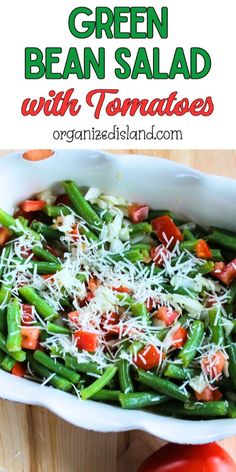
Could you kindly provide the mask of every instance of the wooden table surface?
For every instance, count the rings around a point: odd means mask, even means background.
[[[149,435],[138,431],[115,434],[103,434],[86,431],[70,425],[42,408],[23,405],[1,400],[0,405],[0,472],[136,472],[138,466],[144,458],[164,443]],[[122,150],[122,152],[133,154],[138,153],[160,156],[188,165],[203,171],[236,178],[236,151],[133,151]],[[236,461],[236,438],[234,437],[220,442],[229,451]],[[0,156],[5,154],[11,151],[0,151]]]

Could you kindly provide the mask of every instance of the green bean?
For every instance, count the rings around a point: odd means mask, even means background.
[[[16,362],[13,358],[6,354],[4,358],[1,363],[1,367],[5,370],[9,372],[11,372],[11,371],[13,368]]]
[[[235,419],[236,417],[236,405],[234,403],[230,402],[229,403],[228,409],[227,413],[229,417]]]
[[[182,360],[184,367],[188,367],[190,363],[194,358],[196,354],[198,349],[201,345],[204,337],[204,323],[201,321],[197,320],[192,323],[190,331],[189,337],[182,349],[180,351],[178,357]]]
[[[4,281],[1,286],[0,291],[0,306],[5,305],[9,302],[11,294],[11,291],[13,284],[14,283],[10,282]]]
[[[82,273],[78,273],[76,276],[76,277],[81,283],[85,283],[87,280],[86,274],[81,272]]]
[[[5,333],[7,332],[7,324],[6,309],[0,309],[0,332]]]
[[[197,240],[196,239],[195,236],[189,228],[185,228],[183,231],[184,240],[193,241]]]
[[[3,249],[1,255],[2,265],[0,271],[0,279],[2,279],[4,273],[5,267],[6,262],[7,262],[9,257],[11,253],[12,247],[12,243],[8,243]]]
[[[20,328],[21,322],[21,312],[20,305],[17,299],[12,299],[8,305],[7,312],[7,325],[8,329],[7,342],[7,348],[9,352],[16,352],[21,350],[21,332]]]
[[[147,309],[146,304],[142,302],[138,302],[134,299],[126,294],[120,294],[116,297],[120,300],[119,301],[123,302],[123,305],[129,307],[133,316],[137,317],[141,317],[144,324],[151,324],[151,320],[150,315]]]
[[[19,219],[16,219],[1,209],[0,210],[0,222],[3,226],[8,228],[18,235],[22,235],[25,232],[29,234],[35,238],[33,239],[39,240],[40,236],[36,233],[31,228],[27,227],[24,228]],[[17,221],[20,223],[19,228],[17,226]]]
[[[122,407],[122,408],[127,409],[137,409],[155,405],[160,404],[167,401],[170,398],[167,396],[149,392],[138,392],[134,393],[121,393],[119,396],[119,400]]]
[[[53,372],[70,381],[75,384],[79,382],[80,376],[80,375],[73,370],[70,369],[66,367],[62,364],[53,359],[42,351],[36,350],[33,355],[35,360],[52,372]]]
[[[26,353],[25,352],[21,350],[17,352],[12,352],[8,351],[7,346],[7,342],[5,337],[1,332],[0,334],[0,350],[4,351],[5,353],[9,355],[16,360],[20,362],[21,362],[25,361],[26,357]]]
[[[188,380],[197,375],[196,370],[191,368],[186,368],[180,365],[178,365],[174,363],[168,363],[166,368],[164,372],[164,376],[166,377],[170,377],[174,379],[181,380]]]
[[[91,226],[101,231],[103,225],[102,221],[95,211],[93,209],[89,203],[84,198],[75,182],[71,181],[63,182],[63,186],[66,193],[74,207],[77,213]]]
[[[54,274],[62,269],[62,265],[57,261],[57,263],[53,262],[39,261],[30,260],[28,267],[30,271],[33,271],[35,266],[37,269],[37,273],[40,274]]]
[[[222,323],[221,313],[220,313],[218,308],[213,308],[209,310],[209,315],[208,313],[209,319],[209,325],[211,332],[211,342],[212,342],[218,346],[220,346],[224,344],[224,331]]]
[[[186,250],[190,252],[194,252],[196,249],[196,245],[197,247],[198,240],[194,239],[195,240],[185,240],[180,243],[179,247],[181,251],[182,251]]]
[[[188,393],[185,393],[181,391],[177,385],[170,381],[159,377],[150,372],[146,372],[140,369],[137,369],[137,377],[138,381],[151,388],[158,391],[163,394],[181,401],[185,401],[188,399],[189,395]]]
[[[71,382],[68,380],[56,374],[52,376],[52,372],[48,369],[43,366],[38,362],[36,361],[32,355],[28,355],[29,362],[32,369],[36,371],[40,376],[46,380],[49,379],[48,382],[56,388],[67,392],[71,390],[72,390],[73,386]]]
[[[19,289],[20,296],[21,295],[27,302],[35,307],[37,312],[45,319],[52,319],[57,317],[58,316],[55,312],[53,307],[47,303],[44,299],[40,297],[34,288],[30,286],[24,286]]]
[[[149,234],[152,232],[152,228],[151,224],[150,224],[146,222],[141,222],[139,223],[133,224],[133,225],[129,227],[129,231],[131,235],[137,234],[138,233],[145,234]]]
[[[66,367],[70,368],[78,372],[86,374],[92,374],[101,375],[102,373],[101,368],[100,370],[95,362],[87,362],[79,363],[76,358],[66,353],[65,358],[65,363]]]
[[[231,235],[226,233],[226,232],[219,230],[221,229],[216,229],[208,236],[208,240],[217,244],[222,247],[232,250],[234,252],[236,252],[236,236]]]
[[[228,401],[212,401],[210,402],[201,403],[199,402],[188,402],[181,404],[178,402],[165,403],[163,406],[158,407],[156,411],[165,414],[170,414],[174,416],[201,417],[222,417],[227,415],[228,411]]]
[[[199,274],[204,275],[210,273],[214,270],[214,262],[209,260],[210,261],[206,261],[203,265],[199,265],[197,271],[195,273],[196,276],[196,273],[201,273]]]
[[[121,392],[119,390],[115,390],[103,389],[95,393],[91,398],[91,400],[101,401],[108,402],[118,402],[119,400],[119,396]]]
[[[43,223],[37,221],[33,221],[31,225],[32,229],[38,233],[43,235],[45,239],[48,239],[54,241],[60,241],[61,237],[63,234],[63,233],[56,229],[50,227]]]
[[[236,388],[236,343],[234,343],[232,342],[230,337],[228,336],[226,336],[226,343],[227,345],[226,350],[229,357],[229,370],[230,376],[235,388]]]
[[[120,359],[118,363],[118,368],[119,382],[121,390],[124,393],[129,393],[134,391],[134,388],[130,374],[130,365],[128,361],[123,359]]]
[[[156,337],[161,341],[163,341],[168,333],[169,332],[169,328],[160,328],[159,330],[155,332],[155,337]]]
[[[58,258],[53,255],[52,253],[47,250],[44,249],[37,246],[36,246],[32,248],[32,251],[36,257],[38,257],[44,261],[53,263],[58,264],[59,262]]]
[[[96,234],[92,231],[84,227],[80,227],[80,233],[86,237],[89,242],[98,242],[99,240]]]
[[[47,332],[54,334],[61,334],[70,335],[71,333],[70,329],[64,326],[58,325],[54,323],[48,322],[47,323]]]
[[[63,206],[46,205],[43,211],[50,217],[55,218],[62,216],[60,215],[66,216],[72,214],[72,210],[67,207]]]
[[[5,356],[5,352],[0,349],[0,364],[1,364]]]
[[[85,400],[93,396],[94,394],[103,389],[104,386],[107,385],[117,372],[117,367],[115,366],[108,366],[100,378],[98,379],[90,385],[82,390],[81,392],[81,396],[83,400]]]
[[[234,304],[236,301],[236,279],[232,284],[229,291],[229,303],[230,303]]]
[[[212,249],[211,247],[211,251],[212,255],[211,260],[213,260],[215,262],[219,261],[223,261],[224,259],[220,250],[221,249]]]

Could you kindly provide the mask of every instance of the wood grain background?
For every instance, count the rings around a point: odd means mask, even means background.
[[[164,443],[152,436],[138,431],[116,434],[103,434],[86,431],[72,426],[42,408],[22,405],[6,401],[0,400],[0,472],[136,472],[138,465],[152,452]],[[203,171],[236,178],[236,151],[191,151],[187,150],[175,151],[153,151],[124,150],[116,152],[133,154],[138,153],[162,157],[182,163]],[[231,438],[220,442],[236,461],[236,437]],[[0,156],[8,153],[11,151],[0,151]]]

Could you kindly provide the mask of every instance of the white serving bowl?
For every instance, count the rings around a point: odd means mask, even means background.
[[[75,179],[80,185],[95,186],[108,193],[122,195],[131,201],[147,203],[154,208],[166,208],[172,210],[180,216],[195,221],[204,226],[213,225],[229,229],[236,230],[235,210],[236,206],[236,185],[235,180],[201,173],[186,167],[163,159],[140,156],[112,155],[95,151],[57,151],[53,157],[42,161],[34,162],[25,161],[19,153],[0,159],[0,206],[7,211],[12,212],[16,204],[32,194],[65,179]],[[224,419],[201,421],[184,420],[161,416],[148,412],[123,410],[117,407],[90,401],[81,401],[76,397],[48,387],[43,387],[28,380],[16,377],[0,370],[0,396],[5,399],[43,406],[74,425],[101,432],[116,432],[137,429],[143,430],[168,441],[180,443],[199,444],[215,441],[236,434],[236,420]]]

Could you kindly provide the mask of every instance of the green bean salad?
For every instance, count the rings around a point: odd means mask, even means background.
[[[235,316],[236,288],[236,234],[217,228],[204,229],[193,222],[179,221],[171,211],[151,209],[146,203],[131,203],[118,196],[104,194],[98,188],[80,189],[74,181],[64,181],[55,195],[50,189],[20,203],[13,216],[0,209],[0,363],[2,369],[12,374],[77,395],[79,399],[113,403],[125,409],[147,409],[158,414],[195,418],[236,417],[236,323]]]

